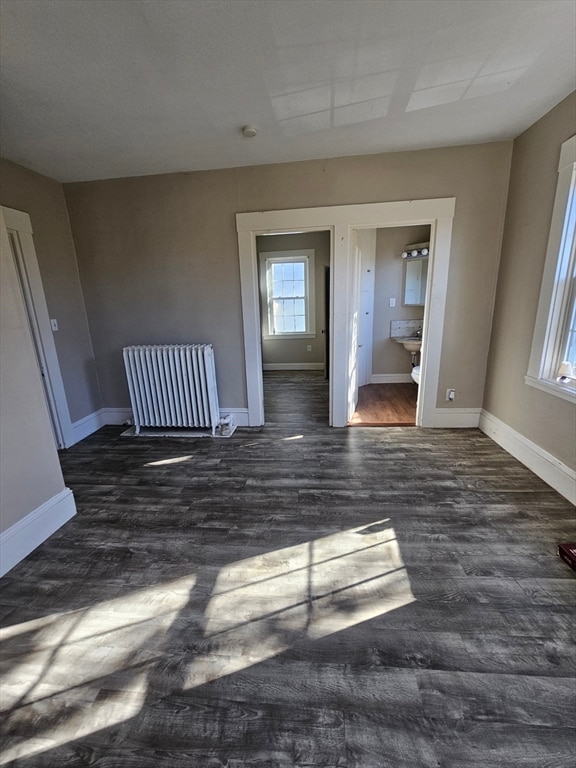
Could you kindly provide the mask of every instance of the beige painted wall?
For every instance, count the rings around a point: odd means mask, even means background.
[[[65,488],[36,360],[30,331],[3,218],[0,213],[1,244],[0,270],[0,529],[2,533]]]
[[[91,329],[104,406],[129,406],[129,400],[120,351],[125,344],[194,341],[213,342],[222,407],[246,407],[241,307],[235,214],[239,212],[456,196],[456,209],[439,393],[449,386],[458,388],[457,407],[481,407],[511,151],[511,142],[220,170],[71,184],[64,186]]]
[[[61,184],[6,160],[0,160],[0,204],[23,211],[30,215],[39,267],[50,317],[57,319],[60,329],[53,334],[72,422],[76,421],[99,409],[102,405],[92,348],[68,216]]]
[[[527,372],[556,187],[560,145],[576,132],[576,95],[572,94],[515,140],[501,263],[499,273],[490,355],[484,403],[486,410],[572,468],[576,468],[575,444],[576,424],[576,410],[573,404],[525,384],[524,377]]]
[[[261,236],[257,238],[258,253],[267,253],[277,251],[302,250],[315,250],[315,256],[315,324],[316,334],[315,338],[297,339],[262,339],[262,358],[264,364],[280,364],[284,363],[295,364],[324,364],[325,352],[325,338],[322,332],[324,325],[324,269],[330,265],[330,233],[326,231],[287,235]],[[261,317],[265,317],[265,293],[261,297]],[[311,352],[306,351],[309,344],[312,348]]]
[[[382,228],[377,230],[376,243],[373,344],[372,373],[377,374],[411,374],[411,355],[390,337],[390,326],[392,320],[402,320],[423,319],[425,307],[403,306],[403,279],[405,262],[400,256],[406,245],[428,241],[430,237],[430,226],[422,227],[404,227]],[[392,297],[396,299],[396,306],[391,308],[388,301]]]

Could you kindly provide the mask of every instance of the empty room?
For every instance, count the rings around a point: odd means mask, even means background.
[[[0,485],[0,765],[31,768],[573,768],[576,751],[576,41],[576,1],[568,0],[0,0],[0,202],[1,208]]]

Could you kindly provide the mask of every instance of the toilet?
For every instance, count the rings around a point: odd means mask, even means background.
[[[420,378],[420,366],[418,365],[412,368],[411,374],[412,380],[418,384],[419,384]]]

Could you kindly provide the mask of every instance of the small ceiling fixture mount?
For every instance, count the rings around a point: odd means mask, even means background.
[[[241,131],[245,138],[251,138],[255,137],[258,133],[258,129],[254,124],[250,124],[242,127]]]

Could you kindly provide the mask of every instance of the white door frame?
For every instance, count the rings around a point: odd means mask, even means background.
[[[37,356],[40,373],[42,379],[57,448],[65,448],[74,444],[75,440],[57,354],[33,239],[33,233],[30,217],[27,213],[2,206],[2,212],[8,233],[14,237],[16,251],[14,255],[24,303]]]
[[[350,317],[356,298],[351,296],[349,277],[354,266],[352,230],[421,225],[430,225],[431,252],[424,318],[421,364],[423,373],[420,384],[416,422],[418,426],[431,427],[438,423],[435,417],[440,367],[455,198],[432,199],[246,213],[236,215],[238,237],[249,426],[257,426],[264,423],[259,283],[256,237],[262,234],[281,234],[292,232],[327,230],[331,231],[331,284],[330,425],[337,427],[346,426],[348,419],[348,391],[349,353],[352,331]]]

